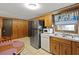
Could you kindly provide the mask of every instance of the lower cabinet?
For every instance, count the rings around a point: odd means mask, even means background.
[[[59,42],[52,39],[51,39],[50,43],[51,41],[51,45],[50,48],[51,46],[50,50],[51,48],[51,53],[54,54],[59,55]]]
[[[64,39],[53,37],[51,37],[50,42],[50,49],[52,54],[59,55],[71,55],[71,41],[69,41]]]
[[[79,55],[79,42],[72,42],[72,54],[75,55]]]
[[[71,55],[71,45],[66,44],[62,43],[60,43],[60,55]]]

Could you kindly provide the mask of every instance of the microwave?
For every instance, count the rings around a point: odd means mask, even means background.
[[[45,28],[44,30],[43,28],[43,33],[53,33],[53,29],[51,28]]]

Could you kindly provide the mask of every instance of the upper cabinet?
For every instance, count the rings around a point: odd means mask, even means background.
[[[45,24],[45,27],[52,27],[53,23],[53,18],[51,13],[47,14],[46,14],[42,16],[36,18],[34,19],[40,20],[44,20]]]
[[[45,18],[45,26],[48,27],[52,27],[53,23],[53,19],[52,14],[48,14],[50,15],[46,15]]]

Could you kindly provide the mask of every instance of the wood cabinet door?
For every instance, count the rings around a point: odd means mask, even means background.
[[[76,52],[77,50],[76,55],[79,55],[79,46],[77,46],[76,50]]]
[[[60,54],[59,50],[60,52],[59,46],[59,42],[55,40],[51,39],[50,42],[50,49],[52,54],[59,55]]]
[[[71,55],[71,45],[66,44],[62,43],[60,43],[60,55]]]
[[[45,18],[45,26],[48,27],[52,27],[52,26],[53,20],[52,22],[53,18],[52,20],[52,15],[46,15]]]
[[[75,55],[79,55],[79,42],[72,42],[72,54]]]

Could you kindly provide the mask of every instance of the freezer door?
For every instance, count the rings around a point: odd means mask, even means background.
[[[40,39],[39,35],[40,35],[38,28],[38,23],[39,25],[38,21],[34,21],[32,24],[32,36],[30,40],[31,44],[34,48],[39,49],[41,45],[40,43]]]

